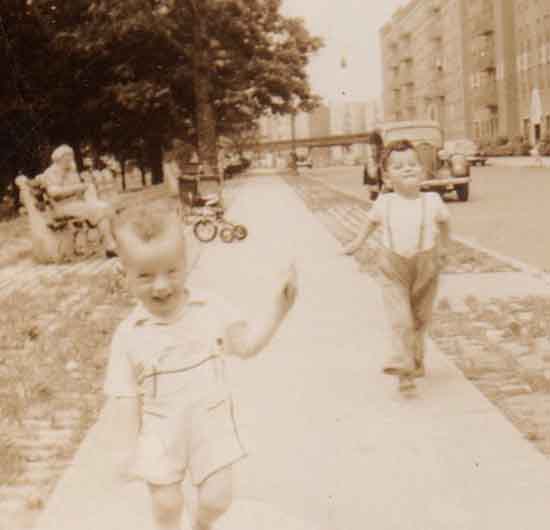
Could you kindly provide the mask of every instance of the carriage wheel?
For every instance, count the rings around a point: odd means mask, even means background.
[[[248,232],[247,228],[243,225],[236,225],[233,230],[234,235],[236,239],[240,241],[245,239],[247,237],[248,233]]]
[[[226,226],[221,229],[220,234],[220,238],[223,242],[228,243],[234,242],[233,241],[235,236],[233,227],[228,226]]]
[[[214,222],[208,219],[201,219],[194,224],[193,231],[198,240],[204,242],[210,242],[217,236],[218,228]]]

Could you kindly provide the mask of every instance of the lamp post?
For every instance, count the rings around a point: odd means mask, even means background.
[[[291,127],[291,152],[290,159],[291,157],[290,166],[290,173],[294,176],[298,175],[297,163],[296,140],[296,111],[294,107],[291,113],[291,119],[290,123]]]

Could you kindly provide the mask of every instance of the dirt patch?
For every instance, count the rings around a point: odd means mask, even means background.
[[[3,300],[3,310],[0,316],[0,419],[0,528],[27,528],[42,508],[57,480],[71,460],[87,430],[96,419],[102,404],[101,388],[107,357],[107,349],[114,329],[131,308],[131,301],[121,276],[113,271],[94,275],[68,273],[56,279],[48,279],[31,292],[17,291]]]
[[[451,303],[445,298],[440,301],[434,315],[431,335],[441,351],[448,355],[481,392],[498,407],[507,418],[543,453],[550,456],[550,335],[550,297],[533,297],[481,300],[469,295],[461,304]]]

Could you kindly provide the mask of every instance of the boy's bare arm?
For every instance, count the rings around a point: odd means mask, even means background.
[[[368,239],[376,229],[378,227],[378,223],[368,219],[363,226],[354,239],[346,245],[344,247],[343,252],[346,254],[352,254],[357,251],[364,242],[364,241]]]
[[[139,399],[136,397],[110,397],[108,400],[104,410],[104,424],[103,440],[112,456],[114,461],[114,465],[118,473],[122,475],[126,474],[135,451],[136,447],[137,436],[140,428],[140,410]]]
[[[445,220],[440,222],[439,225],[440,241],[443,249],[448,250],[450,244],[451,226],[450,219]]]
[[[243,321],[233,324],[227,331],[226,341],[229,352],[243,358],[249,358],[260,352],[270,341],[288,312],[294,304],[297,293],[296,269],[293,265],[287,273],[282,284],[277,290],[264,315],[257,317],[254,321],[248,322]]]

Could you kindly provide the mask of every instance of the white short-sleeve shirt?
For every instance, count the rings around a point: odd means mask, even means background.
[[[432,192],[426,192],[413,199],[403,197],[395,193],[380,194],[369,213],[369,220],[381,226],[382,244],[386,247],[403,256],[409,257],[419,252],[433,248],[437,242],[440,224],[450,222],[450,212],[438,193]],[[422,200],[425,201],[424,231],[422,245],[419,247],[420,235],[420,229],[422,221]],[[390,240],[390,230],[393,237],[393,249]],[[390,213],[388,217],[388,207]]]
[[[180,389],[182,378],[177,375],[199,365],[208,359],[222,354],[227,328],[232,324],[242,320],[235,309],[222,298],[206,291],[191,291],[187,301],[179,314],[169,321],[158,318],[147,311],[142,305],[138,305],[114,333],[104,386],[104,391],[108,396],[127,397],[136,397],[140,395],[168,395]],[[151,388],[157,382],[156,374],[164,374],[162,378],[162,388]]]

